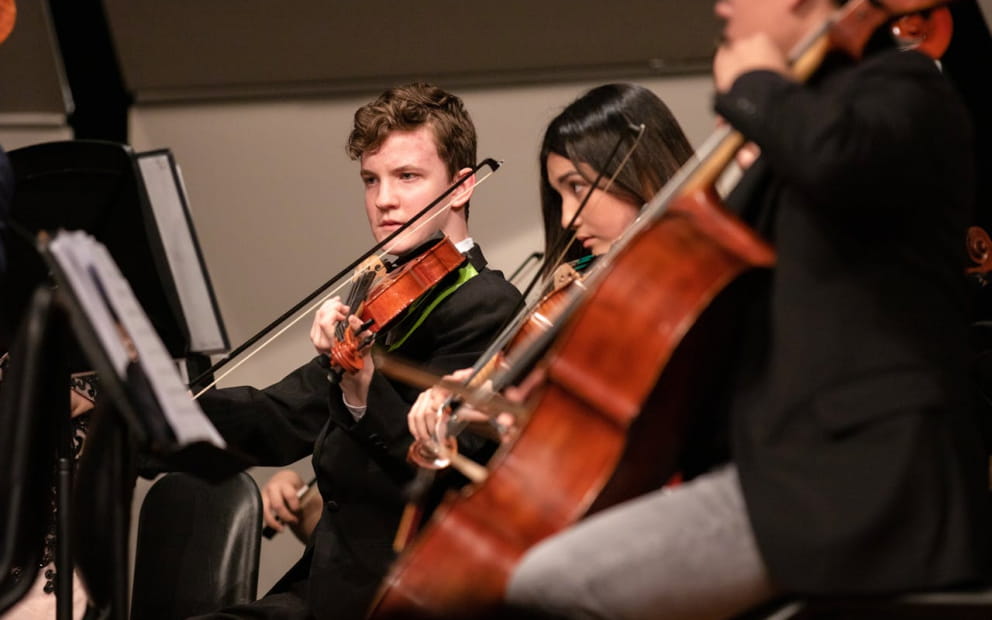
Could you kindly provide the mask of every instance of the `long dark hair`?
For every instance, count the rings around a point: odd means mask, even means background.
[[[545,133],[540,154],[542,216],[545,232],[545,275],[555,268],[553,252],[560,252],[564,239],[569,234],[561,225],[561,198],[547,179],[547,158],[551,152],[567,158],[576,164],[586,164],[594,171],[610,176],[638,137],[635,127],[643,123],[646,127],[643,137],[631,157],[607,191],[636,205],[642,205],[661,189],[674,172],[692,155],[693,151],[680,126],[663,101],[649,89],[633,84],[607,84],[590,90],[567,106],[549,125]],[[575,245],[570,248],[563,260],[574,260],[589,252]],[[613,161],[607,161],[617,142],[623,140]]]

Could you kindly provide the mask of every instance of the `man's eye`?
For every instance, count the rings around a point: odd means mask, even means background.
[[[416,174],[411,172],[404,172],[399,175],[401,180],[411,180],[418,177]]]
[[[374,177],[362,177],[362,181],[365,186],[370,186],[375,184],[376,180]]]

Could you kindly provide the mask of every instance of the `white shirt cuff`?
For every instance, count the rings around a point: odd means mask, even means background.
[[[345,406],[348,410],[356,422],[360,420],[364,415],[367,409],[367,405],[359,406],[355,406],[348,403],[344,396],[342,392],[342,401]]]

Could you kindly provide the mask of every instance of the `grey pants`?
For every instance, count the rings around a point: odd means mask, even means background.
[[[672,489],[659,490],[597,514],[529,550],[512,575],[507,596],[511,605],[570,618],[667,619],[716,619],[732,617],[776,595],[760,556],[748,521],[736,469],[728,465]]]

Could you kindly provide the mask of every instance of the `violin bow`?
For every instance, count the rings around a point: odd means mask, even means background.
[[[470,172],[464,175],[396,230],[357,258],[327,281],[247,340],[188,383],[194,386],[212,376],[277,328],[286,323],[282,328],[224,372],[214,378],[192,397],[196,399],[279,337],[304,317],[308,315],[342,288],[356,268],[374,254],[387,247],[399,236],[411,228],[415,231],[448,208],[451,203],[438,207],[438,205],[482,169],[486,167],[490,168],[489,172],[475,181],[476,187],[494,174],[502,165],[502,161],[486,158],[474,166]],[[308,307],[311,302],[341,280],[345,282]],[[435,209],[438,211],[415,227],[413,227]],[[298,313],[292,321],[285,322]]]

